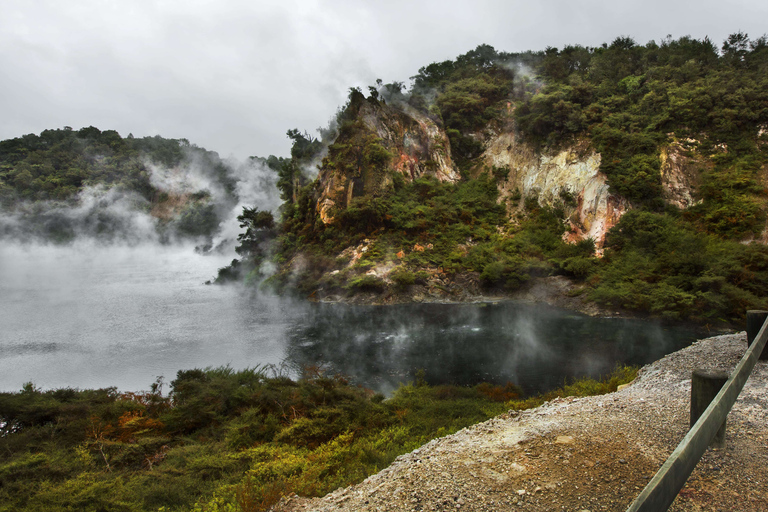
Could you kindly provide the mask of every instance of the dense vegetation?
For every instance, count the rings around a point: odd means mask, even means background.
[[[360,191],[347,206],[337,208],[333,224],[323,224],[317,216],[318,183],[308,180],[283,181],[283,204],[273,257],[281,270],[269,282],[283,289],[297,289],[304,294],[356,295],[361,292],[396,294],[426,283],[431,275],[475,274],[486,290],[513,290],[535,276],[564,274],[583,282],[583,296],[607,307],[629,309],[717,324],[739,319],[745,309],[768,307],[763,290],[768,282],[766,247],[740,243],[759,236],[766,224],[765,172],[768,161],[768,44],[765,37],[751,40],[743,33],[731,35],[719,49],[710,41],[686,37],[639,45],[626,36],[597,48],[570,46],[516,54],[504,53],[484,44],[452,61],[431,64],[420,69],[407,94],[399,83],[371,86],[369,96],[354,88],[336,120],[333,145],[325,132],[322,141],[290,131],[297,154],[279,162],[282,169],[299,168],[314,160],[324,172],[332,169],[361,177]],[[535,197],[522,197],[506,211],[498,201],[497,183],[502,183],[510,170],[484,167],[479,158],[490,135],[509,129],[541,153],[585,142],[601,154],[601,168],[613,192],[627,198],[634,209],[608,234],[604,258],[596,258],[591,240],[572,245],[563,242],[566,212],[575,205],[574,198],[564,193],[559,204],[542,207]],[[389,188],[365,187],[380,177],[392,157],[376,134],[361,122],[361,104],[386,101],[418,108],[446,129],[463,180],[452,185],[424,177],[411,181],[394,172]],[[664,202],[660,169],[663,154],[672,143],[680,145],[696,176],[695,204],[683,211]],[[369,274],[369,269],[388,261],[396,266],[386,280]],[[353,260],[347,248],[366,244],[364,257]]]
[[[44,130],[40,135],[30,134],[0,142],[0,174],[4,200],[23,199],[66,199],[72,197],[85,185],[105,184],[110,185],[120,185],[138,192],[148,199],[159,192],[152,186],[147,162],[171,168],[178,167],[190,159],[186,152],[194,148],[186,139],[166,139],[159,136],[135,138],[131,135],[124,139],[114,130],[103,131],[91,126],[77,130],[69,128],[50,130]],[[232,192],[234,186],[223,163],[212,153],[201,150],[201,155],[218,176],[219,181]]]
[[[762,245],[743,245],[735,242],[758,235],[765,227],[765,187],[763,182],[768,158],[765,129],[768,124],[768,40],[764,37],[750,41],[744,33],[731,34],[719,52],[711,41],[684,38],[639,46],[626,37],[597,49],[567,47],[560,51],[550,48],[545,52],[538,67],[546,86],[521,102],[515,114],[522,133],[539,146],[556,146],[586,135],[602,156],[601,168],[614,191],[631,200],[639,209],[626,215],[608,236],[606,256],[592,276],[590,297],[600,303],[670,316],[715,321],[740,318],[748,307],[765,307],[768,253]],[[698,204],[682,212],[664,205],[661,194],[660,151],[671,140],[685,140],[688,155],[701,161]]]
[[[298,382],[265,368],[236,371],[226,368],[180,371],[165,396],[161,379],[146,393],[119,393],[113,388],[94,390],[59,389],[44,392],[27,383],[19,393],[0,393],[0,511],[182,511],[265,511],[283,495],[297,493],[314,497],[356,482],[392,463],[395,457],[427,442],[506,411],[531,407],[558,396],[583,396],[608,392],[635,377],[636,369],[620,368],[602,382],[582,380],[543,396],[518,398],[514,386],[499,387],[483,384],[470,388],[424,385],[423,375],[417,375],[416,383],[400,387],[390,399],[347,383],[343,378],[308,369]]]
[[[759,143],[758,135],[768,121],[768,42],[765,37],[750,41],[744,33],[736,33],[724,42],[721,53],[709,39],[699,41],[688,37],[640,46],[628,38],[617,38],[612,44],[590,49],[577,46],[566,47],[561,51],[551,48],[545,52],[538,67],[545,84],[536,94],[528,95],[521,103],[515,114],[522,133],[539,146],[558,146],[586,134],[603,157],[601,167],[615,191],[636,203],[657,210],[662,208],[659,150],[672,137],[688,141],[688,151],[712,160],[712,168],[702,172],[701,204],[690,214],[703,230],[730,238],[759,233],[765,223],[763,188],[757,173],[765,162],[765,149]]]
[[[96,196],[108,202],[123,198],[136,211],[148,212],[156,207],[163,233],[168,236],[196,237],[213,235],[224,215],[235,199],[235,182],[230,171],[216,154],[190,144],[187,140],[166,139],[161,137],[123,138],[114,130],[102,131],[92,126],[78,130],[68,128],[44,131],[39,135],[30,134],[0,142],[0,204],[5,212],[21,214],[25,220],[22,231],[1,233],[14,236],[37,235],[45,239],[64,242],[72,240],[80,227],[69,215],[56,215],[56,209],[77,207],[80,194],[87,188],[97,191]],[[209,189],[171,190],[151,178],[154,166],[169,174],[166,178],[174,179],[192,167],[223,192],[224,206],[213,203]],[[93,212],[78,221],[102,238],[107,238],[119,231],[121,220],[103,208],[98,212]],[[104,199],[107,190],[114,191],[110,198]],[[162,210],[172,210],[171,215]]]
[[[301,231],[288,230],[278,238],[281,262],[286,262],[299,254],[308,261],[299,274],[278,273],[270,282],[298,288],[301,292],[310,293],[320,286],[325,293],[352,294],[359,290],[384,291],[387,286],[381,279],[365,274],[374,264],[383,260],[397,261],[398,265],[391,274],[396,290],[427,280],[431,272],[447,273],[476,272],[487,288],[513,290],[534,275],[546,275],[555,269],[571,275],[582,276],[590,266],[595,244],[591,241],[571,245],[561,241],[565,226],[561,220],[562,210],[540,207],[536,201],[527,201],[526,215],[515,225],[507,225],[504,205],[497,203],[498,191],[492,179],[482,176],[456,184],[441,183],[427,176],[409,183],[396,178],[393,193],[379,197],[354,199],[349,207],[339,213],[338,221],[328,226],[301,223]],[[364,255],[348,267],[350,255],[337,256],[348,247],[354,246],[366,239],[371,240]],[[334,275],[327,272],[342,265],[342,270]],[[499,233],[498,226],[507,228]]]

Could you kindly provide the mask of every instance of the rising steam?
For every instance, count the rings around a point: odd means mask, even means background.
[[[232,250],[239,231],[237,218],[245,205],[275,212],[280,204],[276,174],[258,159],[252,158],[244,161],[212,159],[195,147],[186,149],[183,164],[171,168],[148,160],[142,162],[149,173],[150,194],[142,194],[121,185],[104,185],[84,186],[73,199],[54,201],[19,201],[10,209],[0,212],[0,239],[26,243],[72,243],[78,240],[92,240],[99,243],[136,245],[146,243],[185,243],[192,241],[222,250]]]

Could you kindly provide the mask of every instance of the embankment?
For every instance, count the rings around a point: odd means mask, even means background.
[[[359,484],[310,501],[296,497],[284,501],[275,509],[284,512],[329,511],[528,510],[532,511],[559,510],[625,510],[688,430],[691,370],[701,367],[732,371],[746,349],[745,333],[707,338],[644,367],[635,381],[625,389],[611,394],[584,398],[556,399],[538,408],[518,413],[509,413],[432,442],[396,460],[391,466]],[[768,371],[768,361],[759,361],[729,416],[725,451],[708,450],[670,510],[675,511],[716,510],[743,511],[768,510]]]

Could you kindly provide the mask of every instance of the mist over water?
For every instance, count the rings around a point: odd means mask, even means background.
[[[343,306],[332,304],[313,304],[289,331],[287,353],[294,366],[316,364],[351,377],[353,381],[386,393],[402,382],[413,381],[416,370],[425,369],[428,384],[472,385],[485,381],[502,385],[511,382],[521,386],[526,393],[540,392],[562,386],[565,381],[587,376],[597,378],[610,373],[617,364],[643,365],[688,345],[704,334],[689,325],[663,325],[654,321],[635,319],[596,318],[540,304],[502,302],[493,304],[411,304],[392,306]]]
[[[202,282],[215,276],[217,269],[227,263],[230,256],[200,255],[190,246],[139,245],[130,247],[82,242],[67,246],[3,244],[0,248],[0,359],[0,390],[19,390],[28,380],[43,388],[116,386],[122,390],[146,390],[158,375],[171,381],[178,370],[230,364],[238,368],[283,361],[287,319],[279,300],[266,297],[255,298],[237,287],[205,286]]]
[[[506,302],[495,304],[413,304],[393,306],[358,306],[298,302],[257,293],[238,286],[204,286],[232,255],[201,255],[190,245],[102,245],[83,240],[67,246],[2,244],[0,252],[0,391],[17,391],[29,380],[42,388],[115,386],[124,391],[146,390],[159,375],[170,383],[178,370],[229,365],[236,369],[268,364],[281,364],[296,376],[303,366],[313,365],[346,375],[354,382],[388,394],[401,383],[413,381],[416,370],[424,368],[428,383],[470,385],[483,381],[518,384],[527,392],[537,392],[562,385],[566,379],[608,374],[617,363],[644,364],[687,345],[703,334],[687,326],[664,326],[649,321],[590,317],[547,306]]]

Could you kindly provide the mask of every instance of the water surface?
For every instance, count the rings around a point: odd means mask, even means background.
[[[296,372],[310,364],[349,376],[353,381],[384,392],[413,379],[416,371],[424,368],[428,382],[468,385],[483,381],[516,383],[529,392],[561,386],[566,378],[606,375],[617,363],[644,364],[691,343],[698,335],[691,328],[663,326],[649,321],[590,317],[546,306],[508,302],[493,304],[415,304],[392,306],[357,306],[302,303],[247,292],[241,288],[203,285],[229,257],[199,255],[188,247],[126,247],[82,244],[68,247],[4,245],[0,251],[0,390],[18,390],[28,380],[43,388],[116,386],[122,390],[145,390],[160,375],[170,382],[178,370],[226,365],[239,368],[282,363]]]
[[[29,380],[42,387],[96,387],[115,386],[124,390],[148,389],[158,375],[171,381],[179,369],[226,365],[241,368],[269,363],[278,363],[284,359],[285,335],[289,320],[275,300],[246,301],[237,288],[204,285],[229,258],[199,255],[189,247],[167,247],[149,246],[131,247],[78,245],[74,247],[36,246],[8,246],[0,248],[0,361],[0,390],[16,390]]]
[[[491,304],[411,304],[392,306],[367,306],[313,305],[292,326],[288,334],[287,355],[292,362],[300,364],[325,364],[334,371],[347,375],[369,387],[386,391],[413,377],[418,369],[424,369],[428,383],[470,385],[484,381],[500,384],[511,382],[520,386],[527,392],[537,392],[561,386],[564,382],[586,376],[598,378],[609,373],[619,364],[643,365],[690,344],[701,334],[689,326],[671,326],[648,320],[592,317],[545,305],[510,302]]]

